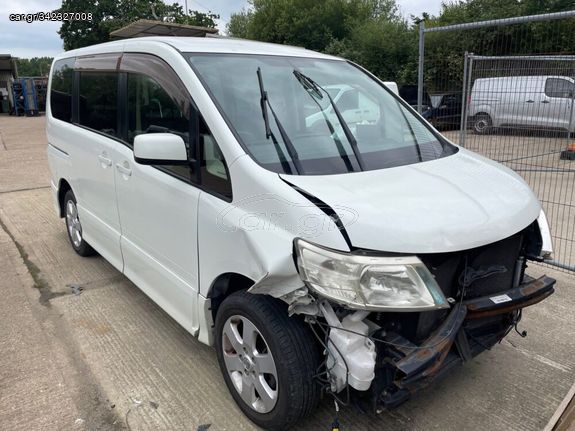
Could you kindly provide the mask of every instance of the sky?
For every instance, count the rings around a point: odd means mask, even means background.
[[[24,22],[10,22],[9,15],[15,13],[32,13],[57,9],[61,5],[61,0],[0,0],[0,54],[10,54],[17,57],[24,58],[47,56],[54,56],[63,50],[62,42],[57,32],[61,23],[49,21],[28,23]],[[187,0],[188,8],[204,12],[211,11],[220,15],[220,19],[217,27],[223,32],[231,14],[240,10],[247,5],[247,0]],[[431,14],[438,14],[443,0],[397,0],[402,14],[408,18],[410,14],[419,15],[423,12],[427,12]],[[178,3],[184,6],[186,0],[164,0],[168,3]]]

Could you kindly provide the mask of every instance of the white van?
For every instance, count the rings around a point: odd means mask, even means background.
[[[513,127],[547,129],[561,129],[575,132],[575,111],[573,102],[575,89],[575,79],[564,76],[516,76],[512,77],[481,78],[474,81],[469,101],[469,111],[468,115],[472,120],[473,131],[478,134],[485,134],[497,127]]]
[[[449,142],[377,78],[349,61],[302,49],[240,40],[164,37],[126,40],[70,51],[55,58],[51,71],[47,117],[48,152],[56,211],[65,219],[72,248],[83,257],[98,252],[203,343],[215,346],[223,378],[237,404],[252,421],[267,429],[286,429],[311,412],[323,393],[345,402],[352,400],[373,412],[398,405],[456,365],[497,344],[520,319],[522,308],[541,301],[553,292],[555,280],[544,276],[535,280],[524,273],[529,260],[541,260],[552,252],[547,221],[533,192],[515,172]],[[376,116],[351,128],[329,90],[349,86],[374,103]],[[319,114],[322,122],[311,127],[305,119]]]

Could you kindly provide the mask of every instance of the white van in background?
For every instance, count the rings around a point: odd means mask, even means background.
[[[468,116],[472,121],[472,126],[475,133],[480,134],[485,134],[498,127],[513,127],[528,128],[561,129],[575,132],[574,110],[573,102],[575,83],[573,78],[562,76],[516,76],[512,77],[479,78],[475,80],[470,97]]]

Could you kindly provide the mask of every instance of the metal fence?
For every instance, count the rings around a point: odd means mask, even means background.
[[[546,263],[570,271],[575,271],[575,34],[575,11],[428,28],[420,24],[420,48],[418,87],[418,110],[455,142],[469,149],[503,163],[517,172],[528,182],[540,199],[549,220],[554,240],[554,260]]]

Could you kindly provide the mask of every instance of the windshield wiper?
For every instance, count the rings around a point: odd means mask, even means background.
[[[310,89],[321,96],[322,91],[326,94],[335,113],[341,125],[345,135],[351,146],[357,161],[362,171],[365,170],[365,165],[356,140],[335,103],[329,93],[322,87],[317,84],[314,80],[295,69],[294,69],[293,73],[301,84],[307,89]]]
[[[300,83],[308,93],[312,99],[317,105],[321,112],[331,134],[334,140],[339,154],[345,165],[348,172],[354,172],[355,170],[347,153],[344,148],[340,139],[327,115],[318,100],[311,93],[313,92],[319,99],[323,99],[323,96],[321,92],[314,83],[308,82],[305,77],[294,70],[294,74]]]
[[[295,167],[298,174],[304,173],[297,152],[294,147],[286,132],[274,111],[269,101],[267,93],[264,88],[261,69],[258,66],[257,73],[258,81],[260,92],[260,104],[265,125],[266,139],[271,138],[281,163],[282,167],[286,173],[291,174],[292,172],[291,168],[277,140],[270,127],[267,109],[269,107],[285,145],[289,155]]]

